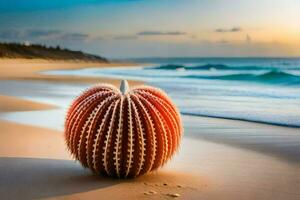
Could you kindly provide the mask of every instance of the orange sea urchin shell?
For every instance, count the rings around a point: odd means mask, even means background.
[[[131,177],[135,177],[156,169],[166,163],[178,149],[182,133],[182,127],[180,115],[175,106],[163,91],[159,89],[147,86],[142,86],[129,90],[126,80],[121,82],[120,90],[112,85],[98,85],[86,91],[74,101],[69,109],[65,125],[65,137],[68,148],[73,156],[85,167],[90,168],[93,172],[121,178]]]

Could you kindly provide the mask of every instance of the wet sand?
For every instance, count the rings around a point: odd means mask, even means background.
[[[51,105],[35,102],[30,101],[14,97],[10,96],[0,95],[0,111],[3,112],[25,111],[29,111],[47,109],[53,109],[56,107]]]

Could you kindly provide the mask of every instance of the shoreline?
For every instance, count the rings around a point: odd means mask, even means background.
[[[219,119],[231,120],[235,120],[244,122],[248,122],[260,124],[264,124],[274,126],[284,127],[291,128],[299,129],[300,127],[300,126],[296,125],[291,125],[275,123],[271,122],[255,120],[246,119],[230,117],[223,116],[219,116],[207,115],[201,114],[187,113],[181,112],[182,115],[200,117],[212,118]]]

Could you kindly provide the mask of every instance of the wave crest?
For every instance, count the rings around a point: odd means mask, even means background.
[[[234,74],[229,75],[211,76],[192,75],[188,75],[184,77],[186,78],[207,79],[229,80],[246,81],[251,81],[268,83],[289,84],[300,84],[300,76],[294,75],[286,72],[274,70],[258,75],[248,73]]]
[[[163,65],[152,67],[147,67],[144,69],[150,69],[169,70],[177,70],[181,69],[188,70],[274,70],[275,68],[276,67],[268,66],[257,66],[253,65],[241,66],[233,66],[222,64],[208,64],[193,66],[189,66],[174,64],[169,64],[167,65]],[[286,69],[293,70],[299,70],[299,67],[289,67]]]

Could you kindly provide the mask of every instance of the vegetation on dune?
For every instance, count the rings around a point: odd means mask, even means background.
[[[0,58],[17,58],[36,59],[34,58],[41,59],[64,60],[78,60],[85,61],[104,62],[108,62],[108,60],[100,56],[85,53],[81,51],[75,51],[67,49],[64,49],[59,46],[55,47],[48,47],[44,45],[37,44],[19,43],[0,43]]]

